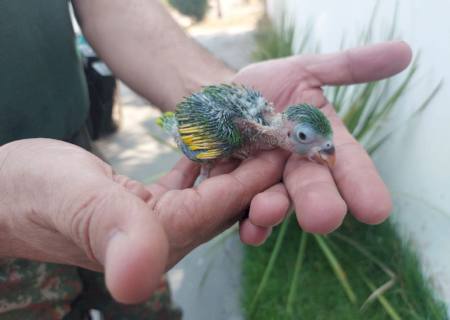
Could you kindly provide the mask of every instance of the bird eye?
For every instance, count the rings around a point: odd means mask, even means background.
[[[306,134],[304,132],[300,131],[298,134],[298,136],[301,141],[305,141],[307,138]]]
[[[295,130],[295,139],[299,142],[303,144],[308,144],[314,141],[316,135],[315,134],[314,130],[306,126],[299,125]]]

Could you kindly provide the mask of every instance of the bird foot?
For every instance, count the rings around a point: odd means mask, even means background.
[[[212,165],[210,164],[202,164],[201,167],[200,174],[197,181],[198,184],[202,183],[205,180],[209,177],[210,172],[212,168]]]

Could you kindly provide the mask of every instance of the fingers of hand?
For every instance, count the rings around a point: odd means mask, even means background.
[[[239,167],[230,173],[210,178],[200,185],[198,189],[205,212],[215,212],[216,218],[230,218],[245,209],[255,195],[280,181],[285,161],[285,154],[279,150],[273,150],[275,151],[263,152],[256,157],[243,161]]]
[[[249,213],[249,217],[240,222],[240,237],[243,242],[250,245],[259,245],[263,243],[271,233],[272,227],[280,223],[285,218],[290,205],[290,203],[287,191],[282,183],[279,183],[258,194],[252,199]]]
[[[311,232],[326,233],[332,231],[340,225],[347,209],[346,204],[351,213],[362,222],[372,224],[381,222],[387,218],[391,210],[392,204],[389,192],[378,174],[374,165],[367,153],[357,141],[353,138],[335,112],[332,105],[328,104],[320,109],[325,113],[332,123],[336,150],[336,163],[331,172],[325,167],[292,156],[288,162],[284,175],[285,184],[294,203],[299,223],[307,231]]]
[[[256,195],[251,202],[249,214],[249,220],[253,225],[261,227],[271,227],[276,225],[283,221],[286,216],[289,209],[290,203],[289,197],[286,189],[282,183],[279,183]]]
[[[285,155],[281,152],[277,150],[269,152],[264,152],[254,158],[248,159],[232,172],[209,178],[194,189],[187,189],[180,191],[169,191],[157,201],[154,207],[156,213],[162,221],[167,233],[170,237],[171,246],[175,247],[181,252],[181,256],[194,246],[212,237],[237,221],[241,212],[249,206],[250,202],[255,195],[280,181],[285,161]],[[181,257],[177,256],[175,260]]]
[[[294,203],[295,210],[299,224],[305,231],[315,233],[328,233],[339,227],[342,222],[347,210],[346,205],[339,193],[329,170],[324,166],[301,159],[296,156],[292,156],[288,161],[284,175],[284,182]]]
[[[200,171],[200,165],[187,159],[186,157],[182,157],[170,171],[155,183],[146,188],[157,198],[161,197],[165,193],[170,190],[181,190],[187,188],[192,187]]]
[[[374,224],[384,221],[390,214],[392,207],[392,201],[388,190],[378,173],[370,157],[364,149],[353,137],[337,117],[332,117],[335,134],[336,156],[336,164],[332,170],[334,180],[339,189],[341,195],[347,204],[351,213],[359,220],[365,223]],[[331,105],[328,105],[321,109],[328,114],[335,113]]]
[[[336,114],[332,106],[328,104],[321,109],[330,119],[333,126],[336,150],[336,164],[332,170],[334,181],[338,188],[341,196],[345,201],[351,213],[360,221],[371,224],[379,223],[386,219],[390,213],[392,208],[392,201],[388,190],[378,173],[370,157],[364,149],[354,138],[348,131]]]
[[[343,52],[331,54],[314,56],[314,59],[308,58],[308,64],[305,69],[320,81],[321,85],[338,85],[358,83],[379,80],[396,74],[403,70],[409,65],[412,55],[411,48],[405,42],[399,41],[392,41],[351,49]]]
[[[291,198],[293,202],[298,222],[303,229],[308,232],[325,234],[334,230],[340,226],[344,218],[347,211],[347,207],[345,202],[340,193],[332,175],[327,167],[305,160],[294,155],[288,160],[284,174],[284,182]],[[321,109],[331,121],[333,127],[335,143],[337,151],[337,163],[344,163],[345,161],[339,153],[339,145],[348,138],[348,132],[331,106],[327,105]]]
[[[115,299],[124,303],[133,303],[142,301],[148,298],[152,292],[159,285],[160,279],[165,269],[168,256],[168,241],[164,232],[158,221],[144,201],[133,194],[125,191],[121,186],[106,186],[103,190],[93,195],[82,209],[84,213],[80,212],[80,222],[77,229],[85,231],[79,234],[84,235],[82,240],[86,251],[91,253],[94,257],[104,265],[106,284]]]
[[[130,192],[142,200],[146,202],[150,200],[152,196],[152,194],[142,183],[135,180],[133,180],[125,176],[115,174],[113,177],[113,181],[119,184],[129,191]]]
[[[257,226],[251,223],[249,219],[245,219],[239,223],[239,230],[240,238],[242,242],[249,245],[258,246],[265,242],[265,241],[269,236],[272,230],[272,227],[263,227]]]
[[[211,171],[209,176],[212,177],[217,176],[222,174],[226,174],[231,172],[237,168],[240,165],[241,161],[234,159],[227,159],[226,161],[215,164]]]

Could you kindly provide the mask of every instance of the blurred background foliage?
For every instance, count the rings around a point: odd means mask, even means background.
[[[192,18],[197,22],[203,20],[207,12],[208,8],[208,0],[167,0],[170,5],[182,14],[188,16]]]

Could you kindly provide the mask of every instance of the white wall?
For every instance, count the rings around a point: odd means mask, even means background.
[[[399,0],[398,20],[398,34],[411,45],[416,55],[420,51],[419,75],[402,103],[402,108],[389,125],[391,127],[397,124],[418,105],[440,80],[444,80],[444,86],[427,111],[393,137],[375,156],[376,163],[393,194],[395,202],[394,216],[405,236],[412,241],[418,250],[425,273],[433,283],[442,297],[450,304],[450,132],[450,2],[443,0]],[[351,40],[367,25],[376,1],[372,0],[345,0],[341,1],[329,0],[268,0],[268,7],[272,17],[277,17],[283,10],[293,16],[298,31],[310,20],[314,27],[314,38],[320,45],[322,52],[336,51],[343,36]],[[386,34],[386,30],[391,24],[396,1],[380,1],[379,13],[375,23],[375,31],[380,34]]]

